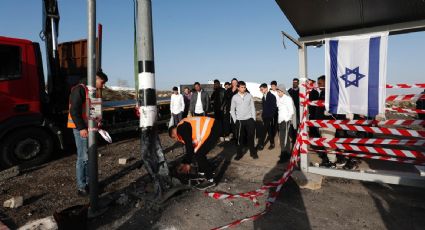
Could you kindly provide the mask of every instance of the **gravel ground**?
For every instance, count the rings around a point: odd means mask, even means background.
[[[262,218],[244,223],[235,229],[422,229],[425,224],[425,189],[330,178],[326,178],[320,190],[300,190],[294,181],[289,180],[271,211]],[[133,137],[99,148],[99,180],[102,186],[102,197],[118,199],[113,202],[105,213],[89,222],[89,229],[210,229],[262,211],[264,207],[266,195],[258,199],[261,205],[257,207],[249,200],[220,201],[205,197],[203,193],[193,189],[184,192],[166,202],[162,207],[154,206],[140,195],[149,196],[153,190],[150,180],[143,168],[139,169],[139,140]],[[88,203],[88,199],[76,196],[75,179],[75,154],[65,154],[63,157],[0,183],[0,203],[14,196],[24,196],[24,206],[14,209],[0,208],[0,221],[5,223],[13,229],[30,221],[52,215],[55,211],[59,211],[71,206]],[[274,179],[282,174],[285,165],[274,165],[260,166],[253,164],[232,161],[223,164],[225,159],[231,159],[236,150],[232,144],[221,144],[209,155],[222,163],[218,170],[224,173],[219,184],[214,190],[233,193],[253,190],[264,183]],[[166,133],[159,134],[169,162],[176,160],[182,154],[182,148],[176,145],[167,137]],[[126,166],[117,165],[120,157],[133,158]],[[265,151],[260,154],[278,154]],[[260,160],[264,155],[260,155]]]

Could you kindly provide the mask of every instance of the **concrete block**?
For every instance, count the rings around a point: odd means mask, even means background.
[[[321,188],[322,180],[323,180],[323,176],[315,174],[302,172],[303,171],[294,171],[291,176],[300,188],[303,188],[312,190],[316,190]]]
[[[58,226],[53,216],[51,216],[44,218],[29,222],[23,226],[17,229],[20,230],[57,230],[58,228]]]
[[[129,162],[129,158],[119,158],[119,165],[125,165]]]
[[[4,201],[3,206],[6,208],[17,208],[23,205],[23,197],[21,196],[15,196],[17,197],[12,197],[11,199]]]

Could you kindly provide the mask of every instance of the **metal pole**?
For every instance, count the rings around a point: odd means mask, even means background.
[[[307,82],[307,48],[304,43],[301,43],[301,47],[300,45],[298,50],[299,64],[299,69],[300,89],[300,94],[302,94],[306,95],[306,89],[305,85]],[[308,154],[305,154],[301,153],[300,156],[301,171],[307,172],[308,170]],[[303,115],[304,109],[300,102],[300,118],[299,116],[300,123]],[[306,126],[305,129],[307,129]],[[302,132],[302,130],[299,131]]]
[[[97,124],[94,119],[90,116],[90,104],[86,111],[87,111],[87,117],[89,118],[88,125],[89,136],[88,137],[88,169],[89,173],[90,205],[90,212],[93,213],[98,209],[98,160],[96,140],[96,132]],[[87,63],[87,74],[88,82],[87,86],[89,90],[89,101],[92,101],[96,96],[96,46],[95,42],[96,38],[96,0],[87,0],[88,6],[88,28]]]
[[[136,44],[138,79],[138,103],[140,115],[141,139],[141,153],[143,162],[145,167],[152,177],[154,182],[156,198],[161,198],[162,195],[169,186],[170,179],[168,169],[158,135],[156,130],[155,123],[157,115],[157,107],[155,81],[154,52],[152,21],[152,9],[151,0],[137,0],[136,5]]]

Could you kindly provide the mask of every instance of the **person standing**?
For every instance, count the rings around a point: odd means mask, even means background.
[[[277,99],[278,94],[277,93],[277,81],[273,80],[272,82],[271,80],[270,87],[270,91]],[[273,121],[274,132],[275,134],[279,132],[278,117],[278,111],[276,108],[276,111]]]
[[[223,120],[224,118],[223,130],[225,138],[226,141],[230,141],[232,133],[235,138],[236,134],[235,129],[235,125],[231,117],[230,111],[231,107],[231,102],[234,95],[238,93],[238,80],[234,77],[231,81],[231,87],[229,88],[225,91],[225,95],[223,103]]]
[[[80,196],[88,196],[88,171],[87,167],[88,159],[88,124],[87,111],[89,104],[88,89],[85,84],[80,84],[73,87],[71,90],[69,101],[69,109],[67,127],[73,129],[74,138],[77,150],[76,173],[77,189],[77,194]],[[96,97],[101,98],[101,91],[108,80],[108,76],[100,70],[96,74]]]
[[[223,125],[223,106],[225,90],[221,86],[220,81],[216,79],[215,81],[214,79],[214,90],[211,96],[211,100],[213,103],[213,107],[214,117],[218,123],[220,123],[222,127]],[[224,141],[224,133],[221,133],[220,136],[220,140],[223,141]]]
[[[274,149],[275,145],[274,138],[275,140],[275,128],[274,121],[277,110],[276,98],[268,89],[268,87],[266,83],[264,83],[260,85],[260,90],[263,94],[262,101],[262,118],[264,127],[267,132],[269,138],[270,144],[269,148],[267,149],[271,150]],[[265,143],[265,137],[264,140],[259,142],[263,142],[264,143],[259,143],[258,148],[259,150],[263,150]]]
[[[300,120],[300,107],[299,86],[299,80],[298,78],[294,78],[293,81],[293,86],[292,88],[288,90],[288,92],[293,100],[295,108],[296,108],[297,123],[297,127],[294,127],[297,131]]]
[[[277,98],[278,116],[279,132],[281,151],[279,163],[287,162],[290,158],[292,149],[292,143],[290,140],[290,135],[289,131],[291,126],[296,125],[295,110],[294,104],[286,89],[284,85],[279,85],[277,88],[278,96]]]
[[[251,94],[247,92],[246,83],[242,81],[239,81],[238,86],[238,93],[232,97],[230,113],[232,118],[236,125],[237,139],[238,143],[237,154],[234,160],[240,160],[243,156],[243,146],[249,146],[250,154],[254,159],[258,159],[257,150],[256,150],[254,141],[255,135],[255,127],[256,113],[253,98]]]
[[[309,101],[315,101],[319,99],[319,92],[318,92],[315,87],[314,89],[315,81],[311,79],[309,79],[309,87],[313,87],[312,88],[309,95]],[[317,118],[315,118],[317,106],[308,105],[309,116],[309,120],[313,120]],[[309,127],[309,133],[310,137],[320,137],[320,135],[317,127]]]
[[[178,89],[177,87],[173,87],[173,94],[171,95],[171,99],[170,108],[173,119],[173,124],[175,125],[179,123],[182,119],[185,106],[184,99],[182,94],[179,94]]]
[[[229,90],[227,89],[231,88],[231,86],[230,82],[225,82],[224,87],[225,90]]]
[[[184,90],[183,96],[185,107],[184,106],[183,118],[186,118],[188,114],[189,110],[190,103],[192,95],[192,91],[187,87],[185,87]]]
[[[278,94],[277,89],[277,81],[273,80],[272,82],[271,80],[270,87],[271,85],[270,89],[270,91],[277,99]]]
[[[189,112],[190,116],[205,116],[208,111],[209,111],[210,99],[208,93],[203,90],[199,82],[195,82],[194,85],[195,91],[192,96],[192,98],[190,102]]]

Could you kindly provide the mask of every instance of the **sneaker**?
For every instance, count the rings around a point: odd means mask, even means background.
[[[273,143],[272,145],[271,143],[268,149],[269,150],[271,150],[275,148],[275,144]]]
[[[345,158],[340,158],[338,159],[337,159],[336,163],[335,161],[336,167],[342,167],[346,165],[347,161],[347,159]]]
[[[258,159],[259,158],[257,153],[254,153],[249,155],[254,159]]]
[[[231,140],[230,137],[226,137],[223,139],[227,142]]]
[[[264,149],[264,146],[262,145],[258,145],[257,147],[257,151],[258,150],[260,151]]]
[[[321,167],[332,168],[336,168],[336,164],[329,161],[325,161],[327,162],[323,162],[318,165]]]
[[[85,189],[78,189],[77,191],[77,195],[81,197],[87,197],[89,195],[87,190]]]
[[[209,179],[211,180],[206,180],[203,182],[199,184],[194,186],[196,189],[201,190],[205,190],[212,187],[216,186],[216,184],[213,179]]]
[[[225,140],[225,138],[224,137],[220,137],[220,142],[224,142]]]

